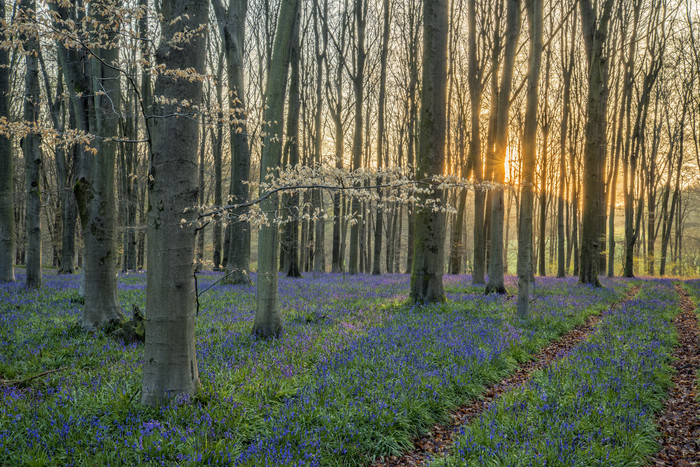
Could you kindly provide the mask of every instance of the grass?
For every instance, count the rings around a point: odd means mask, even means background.
[[[619,299],[627,282],[608,282],[605,290],[578,286],[575,280],[539,279],[531,320],[524,323],[515,319],[513,299],[484,295],[470,287],[469,276],[445,277],[449,304],[415,308],[406,305],[407,275],[364,276],[324,275],[295,280],[280,278],[280,299],[286,332],[281,338],[263,342],[249,336],[254,311],[255,287],[215,285],[202,297],[196,332],[202,389],[198,395],[158,409],[139,405],[142,347],[122,344],[103,334],[85,334],[76,327],[80,309],[77,277],[46,275],[42,291],[24,290],[20,283],[0,285],[0,379],[22,379],[48,370],[66,368],[22,385],[0,387],[0,465],[196,465],[360,465],[380,455],[395,454],[409,445],[411,437],[446,417],[451,409],[478,395],[485,385],[498,381],[545,344]],[[119,277],[120,299],[126,312],[134,305],[145,308],[145,275],[133,274]],[[200,274],[199,289],[203,290],[221,277],[217,273]]]

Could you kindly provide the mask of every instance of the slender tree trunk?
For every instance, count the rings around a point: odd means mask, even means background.
[[[299,162],[299,127],[300,105],[300,73],[299,69],[300,63],[299,27],[296,27],[292,41],[290,59],[289,102],[289,108],[287,118],[287,137],[285,146],[286,158],[291,166],[296,166]],[[284,232],[287,237],[287,242],[282,243],[287,252],[289,263],[284,271],[288,277],[301,277],[298,261],[298,216],[299,194],[295,192],[283,196],[283,204],[286,200],[286,208],[281,217],[291,216],[292,220],[284,226]]]
[[[148,254],[147,303],[148,320],[143,361],[142,404],[156,405],[184,395],[194,395],[199,383],[195,336],[196,301],[194,267],[194,222],[196,214],[189,209],[197,202],[197,150],[199,135],[199,125],[196,118],[162,118],[178,110],[176,104],[159,103],[155,105],[154,114],[161,117],[152,119],[152,155],[149,179]],[[183,30],[196,31],[208,21],[208,0],[168,1],[164,0],[162,6],[162,40],[156,52],[157,63],[169,69],[193,68],[198,75],[205,72],[205,32],[194,34],[188,42],[172,45],[173,38]],[[197,80],[193,81],[162,74],[157,77],[154,94],[158,96],[177,96],[181,99],[187,99],[196,109],[202,102],[202,83]],[[182,218],[189,222],[181,225]]]
[[[198,202],[202,206],[206,204],[205,194],[205,179],[204,175],[205,171],[206,129],[204,115],[202,115],[201,120],[202,136],[199,143],[198,183],[198,193],[199,197]],[[197,242],[195,271],[199,272],[204,269],[205,232],[206,226],[203,226],[196,231]]]
[[[212,129],[213,144],[212,151],[214,163],[214,206],[222,206],[222,156],[223,134],[223,114],[220,110],[217,116],[217,126],[216,130]],[[215,222],[213,226],[213,270],[218,271],[222,269],[222,226],[220,222]],[[217,103],[219,109],[223,108],[222,83],[220,78],[216,83]]]
[[[378,111],[377,158],[377,166],[378,170],[382,170],[382,164],[384,144],[386,93],[387,63],[390,29],[390,4],[389,0],[383,0],[383,30],[380,63],[380,81]],[[381,196],[381,190],[378,188],[379,197],[376,213],[376,219],[374,237],[374,257],[372,274],[381,274],[381,257],[383,225],[383,210],[381,206],[383,202]],[[381,177],[377,177],[377,186],[382,183]]]
[[[314,154],[315,164],[319,166],[322,164],[322,144],[323,130],[322,123],[323,101],[323,64],[327,50],[328,34],[327,21],[324,21],[319,33],[319,27],[318,8],[313,8],[314,33],[316,53],[316,105],[314,119]],[[325,220],[320,216],[315,225],[315,252],[313,268],[314,272],[325,272],[326,267],[325,260]],[[323,209],[323,193],[319,190],[314,190],[313,194],[313,202],[315,210],[320,213]],[[324,17],[328,18],[328,1],[324,0],[323,5],[324,13]]]
[[[243,59],[245,38],[245,25],[247,13],[248,0],[230,0],[228,10],[224,10],[220,0],[213,0],[212,5],[216,14],[224,44],[224,52],[226,60],[226,70],[229,86],[229,99],[231,151],[231,180],[230,191],[231,203],[236,205],[247,201],[249,192],[248,186],[250,167],[250,152],[248,142],[248,132],[246,120],[246,96]],[[248,207],[238,207],[231,210],[229,228],[227,260],[225,264],[226,278],[224,282],[232,284],[252,284],[249,273],[250,253],[250,224],[239,218],[248,212]]]
[[[293,40],[299,21],[299,0],[282,0],[279,13],[277,29],[266,91],[266,106],[263,119],[268,126],[262,150],[260,170],[260,182],[264,182],[267,174],[277,169],[280,165],[282,124],[284,117],[284,106],[290,58]],[[266,338],[280,335],[282,331],[282,321],[278,305],[278,228],[273,218],[268,224],[261,226],[258,236],[258,269],[257,302],[253,334]],[[271,196],[260,203],[262,211],[276,215],[278,208],[278,196]]]
[[[40,288],[42,280],[42,262],[41,202],[41,194],[40,173],[42,164],[41,135],[37,132],[31,132],[24,137],[21,142],[25,163],[25,189],[27,198],[26,217],[27,242],[26,255],[26,276],[25,285],[29,288]],[[38,39],[31,33],[27,40],[25,59],[26,66],[25,75],[24,120],[29,124],[39,126],[40,99],[38,50],[39,46]],[[21,19],[31,24],[35,18],[36,12],[36,1],[23,0],[21,6],[23,15],[27,16]]]
[[[533,231],[534,189],[537,160],[536,154],[537,146],[537,127],[538,89],[541,66],[543,43],[543,28],[542,24],[543,10],[543,0],[526,0],[525,5],[528,18],[528,25],[531,48],[528,65],[528,89],[526,101],[525,127],[523,132],[522,153],[522,172],[521,178],[522,184],[518,242],[518,262],[517,266],[518,284],[518,290],[517,313],[519,318],[524,319],[528,317],[530,295],[533,284],[531,282],[534,275],[534,268],[532,251]]]
[[[355,95],[355,115],[353,145],[353,170],[359,170],[362,166],[363,130],[364,82],[364,67],[366,55],[365,46],[365,26],[366,14],[363,10],[364,0],[354,0],[355,4],[354,8],[356,44],[356,67],[354,71],[353,84]],[[359,272],[360,248],[360,225],[361,201],[356,197],[352,197],[352,214],[355,221],[350,226],[350,235],[349,274],[355,274]]]
[[[15,280],[14,268],[15,242],[15,226],[13,192],[13,176],[14,172],[13,163],[12,145],[10,139],[4,135],[0,135],[0,282],[11,282]],[[9,50],[0,47],[0,116],[10,116],[10,63]],[[5,19],[5,0],[0,0],[0,17]]]
[[[564,70],[563,77],[563,95],[562,118],[560,137],[559,185],[557,213],[557,232],[558,236],[557,267],[557,277],[562,279],[566,275],[565,228],[565,212],[566,181],[567,177],[566,170],[566,142],[569,128],[569,124],[571,109],[571,78],[573,66],[575,46],[573,42],[575,40],[577,19],[574,17],[572,24],[572,42],[568,49],[569,57],[567,62],[561,64]],[[562,54],[562,62],[564,62],[565,52],[563,49]]]
[[[419,148],[419,154],[416,173],[418,180],[443,173],[445,168],[446,92],[446,81],[448,14],[447,0],[423,0],[423,62]],[[415,227],[413,265],[411,277],[411,299],[417,302],[432,302],[445,300],[443,284],[445,219],[443,213],[435,212],[427,206],[419,206],[415,216]],[[436,189],[431,196],[442,200],[444,196],[441,190]]]
[[[469,57],[468,66],[469,78],[468,82],[471,107],[471,126],[469,152],[469,157],[472,162],[475,183],[480,183],[484,181],[483,163],[481,149],[480,123],[481,103],[483,88],[482,76],[483,72],[477,61],[477,47],[476,38],[477,34],[476,5],[476,0],[470,0],[468,6],[469,25],[468,38]],[[485,258],[486,244],[484,226],[484,220],[486,192],[477,186],[474,195],[473,257],[472,284],[477,285],[485,284],[485,270],[486,263]]]
[[[495,134],[495,151],[492,169],[493,173],[493,180],[498,186],[490,192],[491,196],[491,237],[489,265],[489,280],[485,288],[485,293],[506,293],[504,282],[503,263],[503,231],[504,209],[504,190],[502,186],[505,181],[505,162],[508,137],[508,122],[514,64],[521,22],[520,0],[508,0],[508,5],[506,21],[506,39],[504,57],[504,64],[501,76],[501,83],[499,88],[498,107]]]

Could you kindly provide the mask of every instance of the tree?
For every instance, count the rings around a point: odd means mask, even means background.
[[[319,34],[319,8],[313,8],[316,69],[316,102],[314,120],[314,158],[317,165],[322,164],[322,146],[323,125],[322,121],[323,103],[323,63],[328,47],[328,31],[327,22],[324,22]],[[315,221],[315,244],[313,272],[325,272],[326,267],[325,260],[325,220],[322,216]],[[322,212],[323,196],[321,190],[314,190],[312,196],[314,209],[318,212]],[[327,17],[328,1],[323,1],[324,16]],[[296,57],[298,61],[300,51],[298,44]],[[298,64],[292,66],[296,66],[298,75]]]
[[[577,19],[575,15],[572,21],[571,42],[567,48],[565,37],[566,27],[562,33],[561,63],[563,79],[563,92],[562,119],[560,137],[559,185],[557,211],[557,234],[558,238],[557,265],[557,277],[562,278],[566,276],[565,227],[564,221],[565,215],[566,171],[566,144],[570,121],[571,109],[571,85],[574,61],[575,43]]]
[[[519,222],[517,274],[518,274],[518,291],[517,314],[522,319],[528,317],[529,301],[534,273],[532,249],[533,239],[533,206],[536,165],[537,131],[538,88],[541,68],[543,41],[542,24],[543,4],[542,0],[526,0],[525,7],[528,18],[528,26],[530,42],[530,53],[528,67],[528,88],[527,92],[525,120],[522,143],[521,202]]]
[[[299,0],[282,0],[279,13],[266,91],[266,106],[263,119],[266,127],[260,165],[260,181],[265,182],[268,174],[274,174],[280,165],[282,148],[282,134],[287,78],[294,33],[298,20]],[[282,320],[279,312],[277,291],[278,287],[278,227],[276,222],[269,222],[261,226],[258,237],[258,269],[257,302],[253,334],[265,338],[277,336],[282,333]],[[263,212],[275,215],[278,209],[278,196],[272,195],[261,202],[260,207]]]
[[[25,61],[26,67],[25,76],[24,121],[34,127],[21,141],[25,164],[25,188],[27,199],[27,226],[26,287],[37,288],[41,287],[42,255],[41,222],[40,218],[41,210],[41,197],[40,174],[42,163],[41,136],[38,130],[40,106],[39,71],[38,53],[39,49],[38,39],[34,33],[29,33],[25,40]],[[31,0],[23,0],[21,6],[22,20],[31,25],[36,14],[36,1],[32,4]]]
[[[483,162],[481,152],[480,117],[484,84],[483,77],[484,73],[477,52],[477,33],[476,0],[470,0],[468,8],[469,23],[468,44],[469,49],[468,68],[468,82],[471,107],[471,128],[469,154],[474,173],[474,179],[476,183],[483,182],[484,177]],[[485,284],[485,253],[486,247],[484,227],[484,215],[486,194],[484,190],[478,189],[474,193],[474,224],[473,228],[474,264],[472,278],[473,284]]]
[[[142,403],[156,405],[184,394],[193,395],[199,384],[195,339],[195,320],[196,306],[194,264],[195,227],[192,222],[198,193],[196,176],[199,135],[199,124],[194,116],[202,99],[202,84],[199,78],[204,73],[206,33],[209,2],[205,0],[164,0],[161,9],[162,38],[156,53],[156,63],[170,70],[194,70],[195,76],[178,77],[176,73],[158,75],[153,96],[177,96],[179,102],[156,101],[151,127],[152,153],[149,181],[147,311],[142,392]],[[180,118],[171,117],[177,111],[186,113]],[[186,101],[191,104],[179,110],[179,103]],[[189,32],[182,40],[184,30]]]
[[[381,171],[383,159],[386,103],[386,87],[387,61],[389,42],[390,28],[389,30],[390,7],[389,0],[383,0],[383,7],[384,12],[383,19],[383,27],[380,66],[380,82],[378,110],[377,135],[377,168]],[[382,202],[380,197],[377,208],[376,215],[374,243],[374,256],[372,274],[381,274],[381,264],[382,232],[384,228],[383,221],[383,210],[380,206]],[[377,185],[381,185],[381,178],[377,178]],[[387,239],[387,255],[389,251],[389,239]]]
[[[245,35],[245,25],[248,4],[247,0],[230,0],[228,9],[224,9],[221,0],[211,0],[216,15],[223,43],[229,89],[229,110],[232,114],[230,128],[231,146],[231,182],[230,195],[234,204],[239,204],[247,200],[249,195],[248,183],[250,170],[250,152],[248,142],[248,130],[246,120],[246,93],[243,62]],[[227,283],[238,284],[250,284],[249,266],[250,258],[250,225],[240,217],[248,213],[248,207],[233,208],[229,234],[229,248],[226,267]]]
[[[508,0],[508,6],[506,20],[506,39],[504,55],[504,62],[498,96],[494,138],[495,146],[491,170],[493,174],[493,181],[500,185],[491,191],[491,238],[489,264],[489,280],[485,288],[486,293],[506,293],[504,282],[503,259],[504,192],[502,185],[505,181],[505,164],[508,135],[509,113],[514,65],[521,22],[520,0]]]
[[[290,59],[289,106],[287,119],[286,140],[284,149],[285,155],[285,164],[293,167],[299,164],[299,141],[300,137],[299,128],[300,104],[300,55],[299,24],[294,29],[294,36],[292,40]],[[299,192],[283,193],[283,207],[282,216],[288,216],[292,219],[283,225],[282,250],[287,256],[288,265],[282,270],[290,277],[301,277],[298,254],[298,236]],[[317,241],[316,254],[314,258],[314,264],[320,266],[317,258],[320,254]],[[314,202],[320,196],[320,192],[315,190]],[[316,143],[317,148],[320,152],[320,144]],[[317,226],[322,223],[318,221]]]
[[[9,282],[15,280],[14,269],[14,248],[15,234],[13,196],[13,158],[11,142],[7,135],[0,134],[0,282]],[[5,47],[0,47],[0,117],[9,118],[10,106],[10,61],[9,52]],[[5,0],[0,0],[0,21],[5,22]]]
[[[448,19],[447,0],[423,0],[423,61],[419,150],[415,176],[420,179],[444,173],[445,163],[446,94],[447,43]],[[428,205],[420,205],[415,215],[415,229],[413,261],[411,277],[411,298],[417,302],[432,302],[445,300],[445,296],[442,280],[444,265],[444,245],[445,223],[444,214]],[[436,190],[435,197],[440,199],[443,195],[441,190]]]
[[[587,119],[585,125],[585,134],[583,178],[583,204],[579,275],[580,283],[601,286],[598,276],[598,271],[600,262],[599,255],[605,240],[600,221],[605,202],[604,191],[604,172],[607,150],[606,132],[607,102],[609,93],[608,82],[609,63],[605,54],[608,31],[614,0],[605,0],[602,5],[602,11],[599,18],[590,0],[579,0],[582,22],[582,30],[588,66],[588,78]]]
[[[356,58],[354,62],[355,67],[352,79],[355,96],[355,115],[353,145],[353,170],[359,170],[362,166],[363,125],[364,85],[366,52],[365,47],[365,32],[366,24],[367,0],[354,0],[355,38]],[[360,231],[360,213],[361,201],[356,197],[352,198],[352,214],[355,221],[351,224],[350,233],[349,274],[358,274]]]
[[[89,329],[95,329],[122,318],[117,293],[116,268],[116,211],[115,166],[117,145],[118,122],[121,117],[121,101],[118,35],[121,25],[119,20],[110,21],[117,2],[113,0],[94,1],[88,11],[95,25],[104,25],[97,36],[96,31],[75,29],[75,24],[81,24],[83,20],[75,15],[83,9],[71,9],[67,3],[52,1],[48,4],[54,13],[53,17],[54,27],[61,37],[57,45],[59,62],[70,93],[77,130],[95,137],[90,147],[81,143],[79,175],[74,186],[74,191],[84,238],[84,269],[83,273],[85,302],[82,315],[82,326]]]

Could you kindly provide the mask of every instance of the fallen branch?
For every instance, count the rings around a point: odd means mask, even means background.
[[[54,373],[70,368],[68,367],[60,367],[60,368],[49,370],[32,376],[27,378],[22,379],[10,380],[0,379],[0,386],[12,386],[21,385],[26,383],[32,380]]]

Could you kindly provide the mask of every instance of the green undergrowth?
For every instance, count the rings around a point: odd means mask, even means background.
[[[504,394],[475,420],[461,429],[449,456],[432,461],[434,466],[509,465],[558,465],[583,466],[642,465],[657,448],[654,414],[661,408],[671,381],[672,368],[670,364],[672,350],[676,342],[675,330],[671,322],[678,311],[676,296],[671,283],[667,281],[645,285],[634,299],[605,315],[590,338],[559,359],[534,374],[527,384]]]
[[[124,345],[103,332],[83,333],[78,324],[81,302],[77,292],[78,278],[58,277],[54,285],[30,292],[15,286],[0,290],[0,380],[20,382],[3,387],[0,403],[0,465],[134,464],[197,465],[201,463],[258,465],[258,459],[270,459],[270,465],[363,464],[378,456],[398,453],[409,445],[412,437],[447,417],[451,409],[482,393],[484,386],[500,380],[552,340],[619,300],[626,283],[612,284],[608,289],[584,292],[580,301],[569,296],[577,285],[543,285],[533,300],[533,317],[524,323],[516,319],[513,299],[471,294],[445,304],[416,308],[406,302],[407,276],[364,283],[338,276],[325,280],[285,281],[280,305],[286,326],[282,338],[265,341],[249,336],[255,301],[254,288],[217,285],[201,296],[196,331],[201,390],[194,398],[183,398],[168,406],[154,409],[140,405],[142,345]],[[145,310],[144,275],[120,277],[120,298],[125,312],[136,306]],[[215,279],[206,277],[199,281],[200,291]]]

